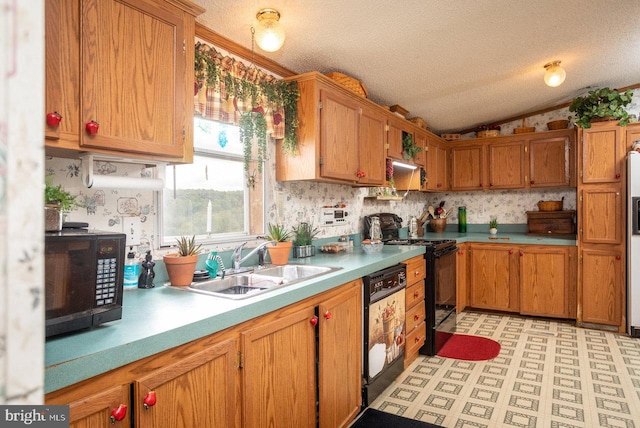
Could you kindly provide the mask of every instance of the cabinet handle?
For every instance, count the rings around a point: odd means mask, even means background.
[[[420,276],[420,271],[416,270],[415,272],[414,270],[414,277],[416,277]]]
[[[464,255],[464,251],[458,251],[459,256],[460,255]]]
[[[86,131],[89,135],[94,135],[98,133],[99,127],[99,123],[93,120],[90,120],[92,121],[86,123],[85,127]]]
[[[421,318],[420,317],[417,313],[415,316],[414,314],[414,320],[417,321]]]
[[[621,256],[619,255],[617,255],[616,258],[616,260],[619,260],[617,261],[621,260]]]
[[[420,295],[421,294],[417,291],[415,291],[414,294],[414,298],[418,298]]]
[[[414,340],[415,343],[417,343],[422,339],[418,336],[416,336]]]
[[[479,184],[479,187],[483,187],[483,183],[481,181]]]
[[[120,404],[119,406],[111,411],[110,419],[112,424],[115,424],[116,421],[122,421],[126,416],[127,410],[127,406],[124,404]]]
[[[513,254],[513,250],[511,248],[509,251],[510,256],[511,255]]]
[[[530,183],[530,184],[534,185],[532,184],[535,184],[535,180],[531,180]]]
[[[326,311],[323,316],[324,316],[324,318],[328,320],[331,319],[332,315],[330,311]]]
[[[489,187],[492,187],[493,185],[494,184],[490,182],[489,185]]]
[[[618,173],[616,173],[615,176],[616,179],[618,179],[622,176]]]
[[[356,176],[359,178],[364,178],[366,175],[364,171],[358,170],[357,169]]]
[[[156,404],[156,392],[154,391],[150,391],[145,397],[143,401],[143,405],[146,410],[148,410],[148,409]]]
[[[48,113],[47,112],[46,118],[47,124],[52,127],[57,127],[61,121],[62,120],[62,116],[56,111]]]
[[[309,321],[311,325],[315,327],[316,326],[318,322],[318,318],[317,316],[313,316]]]
[[[524,253],[521,251],[520,250],[519,254],[521,257],[524,256]]]

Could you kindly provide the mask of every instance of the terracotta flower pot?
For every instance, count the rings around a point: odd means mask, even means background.
[[[277,265],[283,265],[287,264],[290,255],[291,249],[293,243],[289,241],[287,242],[277,242],[275,246],[269,244],[267,247],[272,264]]]
[[[182,257],[175,253],[164,255],[163,260],[165,264],[171,285],[176,286],[187,286],[192,283],[196,265],[198,260],[198,255]]]

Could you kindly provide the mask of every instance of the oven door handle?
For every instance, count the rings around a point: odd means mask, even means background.
[[[457,251],[459,249],[458,248],[456,245],[449,247],[434,252],[434,257],[437,259],[449,254]]]

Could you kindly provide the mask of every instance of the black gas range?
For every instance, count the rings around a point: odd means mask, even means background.
[[[417,245],[425,247],[426,274],[425,283],[425,292],[426,320],[427,328],[425,345],[420,349],[420,353],[426,355],[435,355],[456,331],[456,253],[458,249],[455,240],[447,239],[432,239],[425,237],[414,239],[403,239],[392,237],[383,241],[387,245]]]

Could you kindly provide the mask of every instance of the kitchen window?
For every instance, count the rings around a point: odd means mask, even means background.
[[[194,120],[194,160],[193,164],[167,166],[165,173],[165,188],[162,193],[161,234],[162,245],[173,245],[176,237],[195,235],[198,242],[221,243],[243,240],[264,233],[264,185],[263,174],[257,172],[257,168],[251,165],[248,172],[244,170],[244,160],[243,147],[239,137],[239,127],[201,118],[196,116]]]

